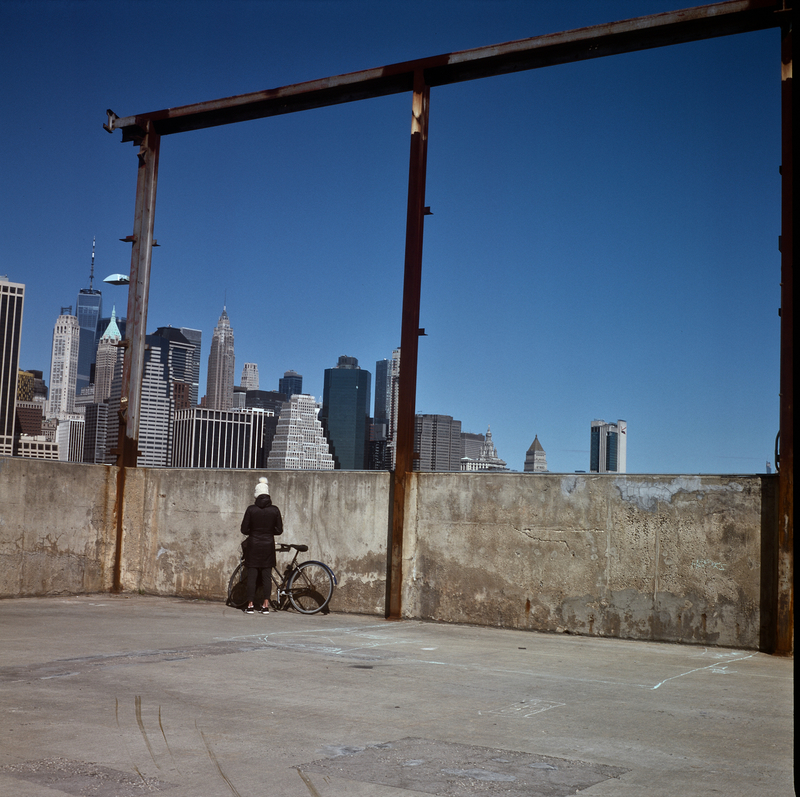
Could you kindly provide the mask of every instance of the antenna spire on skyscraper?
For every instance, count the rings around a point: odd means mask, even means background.
[[[95,249],[96,237],[93,237],[92,254],[91,258],[90,281],[90,291],[93,290],[94,264],[95,256]]]

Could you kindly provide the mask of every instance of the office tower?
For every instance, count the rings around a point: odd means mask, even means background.
[[[391,389],[391,362],[387,359],[376,361],[375,378],[375,397],[373,422],[376,426],[385,425],[388,432],[389,421]]]
[[[389,424],[387,432],[387,442],[388,456],[391,461],[391,469],[394,470],[396,461],[396,435],[398,415],[399,394],[400,357],[401,353],[400,348],[393,350],[390,371],[390,382],[388,416]]]
[[[43,403],[35,401],[26,401],[18,400],[16,408],[16,420],[17,424],[16,431],[16,435],[27,435],[31,437],[41,436],[42,432],[43,412]]]
[[[171,463],[174,428],[174,399],[169,364],[170,349],[169,341],[159,336],[147,335],[146,340],[141,395],[138,445],[141,453],[137,461],[139,466],[150,467],[168,467]],[[108,416],[105,461],[109,464],[116,463],[116,452],[119,442],[119,414],[121,398],[122,360],[116,363],[108,404]]]
[[[492,471],[504,471],[508,470],[506,462],[499,458],[496,448],[493,442],[490,426],[485,436],[483,437],[478,454],[477,458],[464,457],[461,462],[461,470],[466,471],[479,471],[483,472]],[[463,433],[460,436],[463,444]]]
[[[185,327],[180,327],[179,330],[188,341],[195,346],[192,363],[192,376],[189,399],[189,406],[197,406],[199,403],[199,382],[201,363],[201,349],[202,331]]]
[[[83,463],[100,464],[105,463],[108,416],[108,403],[94,403],[87,406],[85,410],[84,426]]]
[[[243,367],[240,385],[247,390],[259,390],[259,380],[258,365],[255,363],[245,363]]]
[[[196,386],[195,371],[195,359],[196,344],[189,340],[179,328],[168,326],[159,328],[155,331],[154,336],[160,338],[167,352],[167,363],[169,375],[171,394],[176,409],[184,409],[192,406],[191,399],[192,388]]]
[[[234,349],[234,337],[227,312],[224,308],[213,334],[208,364],[206,400],[207,409],[226,410],[232,409],[233,403],[234,371],[235,366]]]
[[[266,466],[271,469],[316,470],[334,470],[334,462],[318,416],[319,408],[312,396],[304,394],[293,394],[282,408]]]
[[[84,418],[73,418],[59,419],[56,436],[56,441],[58,445],[58,459],[62,461],[75,462],[83,462],[84,428]]]
[[[391,365],[389,360],[385,359],[376,362],[375,379],[375,393],[374,412],[370,430],[368,466],[369,470],[392,470],[391,458],[388,446],[390,394],[391,388]]]
[[[92,365],[94,365],[97,348],[96,343],[96,335],[98,323],[102,315],[102,295],[100,291],[93,289],[95,245],[93,240],[89,288],[80,290],[77,298],[76,309],[76,314],[80,330],[75,393],[79,394],[92,381],[91,376]]]
[[[232,409],[237,410],[246,408],[246,398],[247,392],[246,388],[240,385],[234,385],[233,390],[233,396]]]
[[[98,343],[95,361],[95,378],[94,403],[101,403],[107,401],[110,395],[112,381],[117,360],[123,356],[123,348],[117,345],[121,339],[121,333],[116,322],[115,308],[113,308],[110,321]]]
[[[14,441],[16,433],[15,408],[17,399],[20,347],[25,285],[18,283],[12,283],[4,276],[0,275],[0,456],[10,456],[14,454]]]
[[[619,473],[626,473],[627,422],[623,420],[618,420],[617,424],[607,423],[603,420],[594,420],[591,425],[590,471],[600,473],[612,472]]]
[[[74,414],[75,404],[80,336],[80,327],[76,316],[63,313],[59,316],[54,328],[51,358],[50,383],[50,393],[48,417],[61,419]]]
[[[529,473],[540,473],[547,472],[547,467],[546,454],[536,435],[534,440],[526,453],[524,468],[524,472]]]
[[[42,427],[44,404],[40,401],[34,400],[36,379],[34,373],[29,371],[19,370],[16,407],[16,425],[15,432],[16,436],[26,435],[31,437],[42,435]]]
[[[25,458],[48,460],[59,460],[59,448],[57,443],[49,440],[44,435],[34,436],[23,434],[18,439],[17,456]]]
[[[415,418],[414,450],[419,456],[414,461],[413,467],[414,471],[430,472],[435,471],[461,471],[461,422],[447,415],[425,414],[417,414]]]
[[[284,402],[290,398],[285,394],[276,391],[248,390],[245,395],[246,396],[245,407],[253,409],[261,409],[270,411],[277,417],[279,416]]]
[[[101,338],[105,333],[109,326],[109,325],[113,319],[119,332],[121,341],[125,339],[126,327],[126,318],[116,315],[115,308],[111,315],[114,317],[104,317],[99,319],[95,339],[95,347],[98,345]]]
[[[476,433],[461,432],[461,451],[462,459],[466,458],[472,460],[477,460],[480,455],[485,438],[484,434]]]
[[[289,398],[293,395],[298,394],[302,394],[302,384],[303,376],[292,370],[289,370],[284,373],[284,377],[279,380],[279,385],[278,392],[284,394]]]
[[[264,425],[269,413],[259,410],[223,411],[193,407],[176,411],[172,466],[187,468],[225,468],[248,469],[264,467]]]
[[[320,418],[337,469],[350,470],[365,470],[368,462],[371,386],[371,374],[358,366],[358,360],[354,357],[340,356],[336,367],[324,370],[323,398]]]

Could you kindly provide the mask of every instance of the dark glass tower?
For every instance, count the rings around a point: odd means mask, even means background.
[[[93,288],[95,244],[93,240],[89,288],[80,290],[77,298],[76,311],[80,333],[79,339],[76,390],[76,396],[93,381],[92,368],[95,362],[98,323],[102,315],[102,292]]]
[[[100,291],[89,288],[80,290],[77,298],[76,313],[80,330],[79,338],[76,395],[80,394],[81,389],[89,385],[92,381],[92,367],[95,363],[96,349],[96,339],[98,324],[102,314],[102,295]]]
[[[287,396],[287,399],[294,395],[298,395],[302,394],[302,384],[303,376],[292,370],[284,372],[284,377],[279,380],[279,387],[278,392]]]
[[[324,371],[323,399],[320,420],[329,443],[330,451],[333,456],[336,469],[351,470],[366,470],[368,461],[371,390],[371,373],[359,368],[357,358],[341,356],[336,367]]]

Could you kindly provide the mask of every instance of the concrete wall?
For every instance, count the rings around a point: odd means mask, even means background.
[[[260,473],[252,471],[147,469],[128,470],[124,516],[123,589],[157,594],[224,599],[230,575],[240,558],[241,522],[246,507],[253,502],[253,492]],[[332,567],[338,580],[334,606],[335,610],[381,614],[384,608],[390,473],[270,471],[269,488],[274,502],[281,509],[284,522],[283,541],[309,545],[309,551],[298,560],[318,559]]]
[[[774,523],[774,477],[475,474],[419,474],[408,492],[407,523],[404,545],[404,612],[408,617],[639,639],[692,642],[758,648],[762,621],[762,526]]]
[[[470,474],[413,474],[407,494],[404,557],[403,613],[406,617],[584,634],[758,648],[774,599],[774,580],[769,577],[775,522],[775,477]],[[116,533],[114,512],[117,468],[0,458],[0,597],[99,591],[111,589]],[[157,594],[224,600],[228,578],[239,558],[241,516],[252,499],[258,471],[139,469],[126,472],[122,589]],[[384,614],[391,482],[388,472],[269,472],[270,492],[284,514],[286,541],[309,544],[308,558],[326,561],[340,581],[331,607],[336,611]]]
[[[112,584],[115,533],[114,508],[116,489],[116,468],[14,458],[0,458],[0,597],[81,593],[108,590]]]

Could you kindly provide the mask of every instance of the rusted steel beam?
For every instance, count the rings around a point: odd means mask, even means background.
[[[782,154],[781,295],[780,410],[780,448],[777,557],[777,617],[776,654],[793,655],[794,616],[793,608],[793,375],[793,168],[792,32],[790,28],[784,32],[781,55],[782,77]]]
[[[405,502],[408,475],[413,471],[415,409],[420,308],[424,217],[426,213],[425,197],[430,88],[425,82],[422,69],[415,74],[413,94],[405,253],[397,427],[396,432],[395,466],[393,477],[392,514],[387,617],[398,620],[401,616],[402,564]]]
[[[139,451],[138,445],[141,410],[141,392],[143,376],[150,274],[152,254],[156,192],[160,143],[160,135],[148,121],[139,141],[137,181],[133,235],[129,237],[132,247],[122,379],[117,452],[118,473],[116,503],[116,543],[112,590],[120,592],[123,537],[123,515],[126,468],[137,466]]]
[[[148,121],[163,135],[250,120],[409,91],[413,89],[415,76],[422,70],[427,86],[436,86],[623,53],[780,26],[792,14],[792,0],[731,0],[731,1],[631,19],[416,60],[283,87],[120,118],[108,111],[107,130],[123,129],[123,141],[132,140],[143,133]]]

